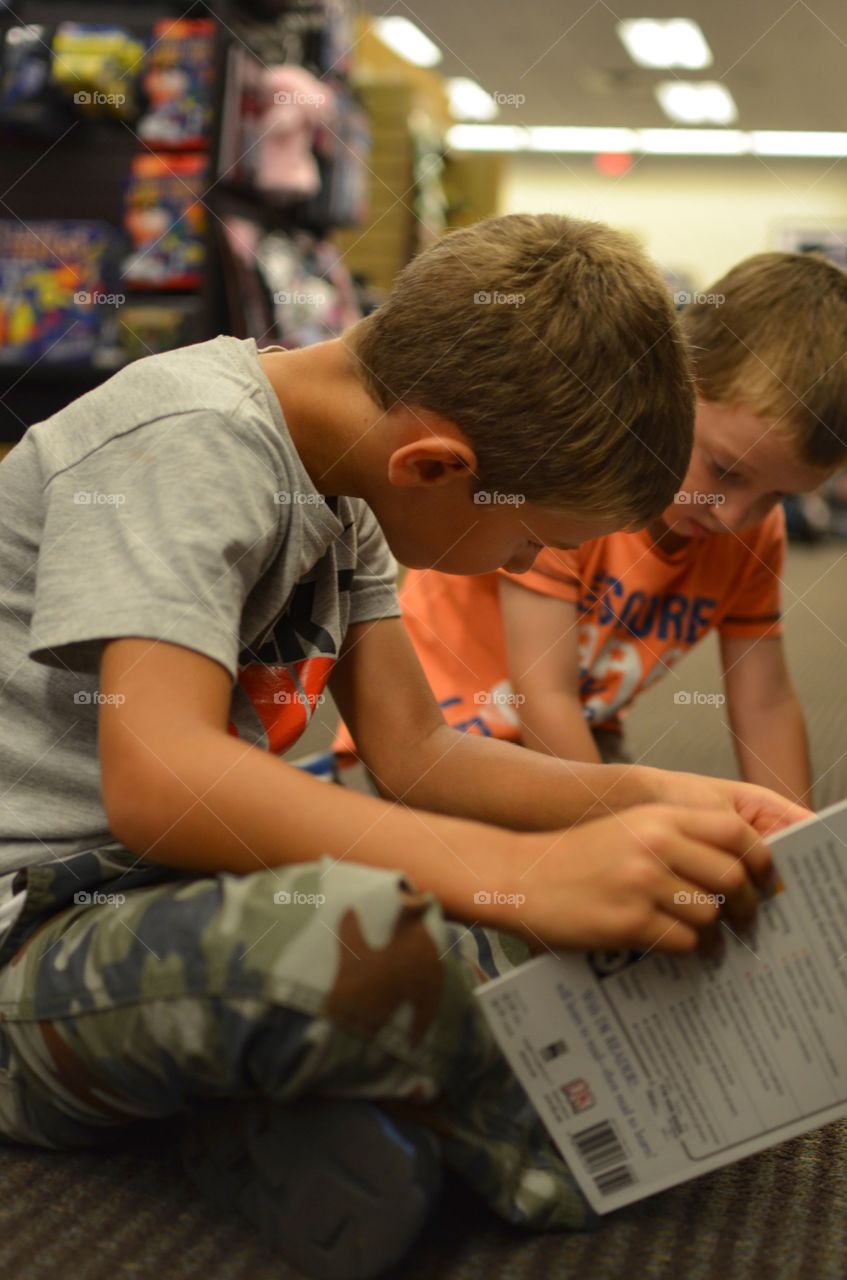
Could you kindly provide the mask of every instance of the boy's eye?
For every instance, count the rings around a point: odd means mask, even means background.
[[[713,472],[717,479],[724,481],[731,481],[738,480],[741,478],[731,468],[726,469],[716,462],[713,462]]]

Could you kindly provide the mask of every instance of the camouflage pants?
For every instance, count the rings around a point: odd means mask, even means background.
[[[28,868],[25,912],[0,951],[0,1138],[65,1150],[116,1139],[125,1127],[149,1117],[175,1116],[260,1093],[282,1107],[308,1095],[373,1099],[419,1120],[437,1132],[445,1160],[505,1219],[537,1228],[583,1228],[597,1221],[496,1046],[473,995],[474,988],[528,955],[513,936],[447,921],[433,896],[416,892],[400,873],[330,860],[240,875],[222,873],[200,877],[139,861],[117,843],[61,862]]]

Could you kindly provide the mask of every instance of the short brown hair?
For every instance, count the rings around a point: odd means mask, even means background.
[[[794,444],[800,459],[810,465],[833,470],[847,459],[847,273],[822,255],[772,252],[755,255],[739,263],[682,312],[683,329],[691,345],[698,391],[703,398],[720,403],[744,405],[762,418],[772,419]]]
[[[487,219],[445,235],[402,270],[386,302],[345,334],[367,392],[385,410],[398,403],[430,409],[459,427],[476,450],[479,488],[516,493],[537,504],[612,514],[624,523],[646,523],[669,504],[686,470],[692,445],[694,398],[690,365],[667,286],[631,237],[601,224],[552,214],[521,214]]]

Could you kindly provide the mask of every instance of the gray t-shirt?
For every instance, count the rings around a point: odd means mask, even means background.
[[[102,803],[97,745],[99,662],[104,639],[125,636],[151,637],[190,648],[223,664],[233,679],[229,731],[276,754],[295,742],[317,704],[350,623],[400,614],[394,583],[397,569],[374,515],[361,498],[324,498],[316,491],[291,440],[278,400],[262,369],[255,340],[219,339],[137,361],[48,420],[31,427],[0,468],[0,938],[17,912],[10,891],[15,870],[114,842]]]

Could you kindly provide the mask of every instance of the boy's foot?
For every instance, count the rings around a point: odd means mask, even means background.
[[[381,1274],[407,1253],[423,1226],[441,1188],[440,1145],[433,1134],[411,1122],[390,1118],[378,1105],[364,1101],[320,1100],[282,1105],[258,1097],[187,1118],[181,1140],[183,1166],[194,1184],[221,1210],[237,1209],[256,1226],[265,1244],[286,1261],[319,1280],[368,1280]]]

